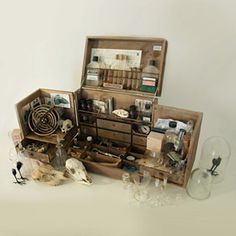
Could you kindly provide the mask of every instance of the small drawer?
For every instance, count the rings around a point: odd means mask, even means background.
[[[124,142],[129,143],[131,143],[131,135],[123,133],[110,131],[102,129],[98,129],[98,136],[106,138],[115,140]]]
[[[109,120],[97,119],[97,126],[100,128],[102,128],[114,130],[128,133],[131,133],[131,125],[129,124],[124,123],[120,122],[110,121]]]
[[[96,136],[96,128],[95,127],[83,126],[85,125],[81,126],[80,125],[81,133],[88,135],[95,136]]]
[[[133,135],[133,144],[135,145],[139,145],[146,146],[147,142],[147,138],[142,136]]]

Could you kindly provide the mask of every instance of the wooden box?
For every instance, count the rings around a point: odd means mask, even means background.
[[[185,122],[193,120],[195,124],[187,156],[187,163],[185,167],[177,173],[171,173],[168,168],[163,167],[155,168],[151,168],[136,162],[130,162],[124,159],[123,163],[130,163],[140,169],[148,169],[154,177],[162,178],[167,175],[170,181],[181,186],[186,186],[194,162],[202,120],[202,113],[171,107],[162,106],[158,104],[158,96],[161,95],[167,47],[167,40],[158,38],[138,38],[116,37],[88,37],[86,42],[81,84],[81,88],[75,93],[78,110],[78,123],[81,132],[81,136],[85,138],[90,134],[95,139],[101,138],[118,142],[122,142],[130,146],[130,153],[139,159],[146,158],[145,152],[147,143],[147,134],[139,133],[135,127],[144,125],[150,129],[152,129],[159,118],[179,120]],[[137,105],[137,100],[151,104],[151,119],[141,119],[121,118],[107,111],[102,110],[90,111],[82,108],[79,101],[90,100],[95,100],[104,101],[109,107],[109,102],[113,101],[113,110],[120,109],[128,110],[133,104]],[[104,54],[110,56],[113,49],[119,53],[125,53],[133,50],[137,53],[141,52],[141,56],[140,63],[138,68],[134,68],[122,74],[119,68],[113,69],[112,64],[107,65],[105,59],[103,58]],[[140,86],[142,83],[140,75],[150,59],[156,60],[159,73],[156,82],[156,89],[150,92],[140,91]],[[84,159],[84,163],[89,170],[116,178],[121,178],[124,171],[122,168],[108,168],[88,160]],[[94,85],[88,84],[86,80],[88,75],[89,65],[94,56],[99,56],[98,60],[102,68],[100,68],[101,83]],[[127,80],[131,80],[129,87],[122,85],[128,84]],[[115,86],[111,85],[112,82],[116,84]],[[107,87],[107,80],[109,85]]]
[[[16,104],[16,109],[18,121],[21,131],[23,138],[22,144],[23,148],[27,148],[24,151],[26,155],[39,160],[46,163],[50,163],[53,159],[55,155],[55,146],[58,141],[57,139],[61,140],[65,147],[68,146],[72,139],[78,131],[75,106],[74,95],[72,92],[61,91],[57,90],[43,89],[39,89]],[[49,126],[53,126],[52,122],[56,123],[52,130],[50,135],[45,135],[45,133],[41,133],[40,129],[34,130],[37,125],[38,120],[32,124],[29,123],[29,116],[36,120],[37,114],[46,120],[46,121],[51,122]],[[69,132],[65,133],[61,132],[59,124],[61,120],[65,120],[68,119],[72,120],[73,128]],[[49,148],[44,152],[39,152],[27,149],[30,144],[37,145],[40,143],[47,143]],[[61,104],[55,104],[55,96],[58,100],[59,95],[66,100]],[[46,112],[50,112],[51,107],[56,108],[58,116],[51,115]],[[45,113],[45,117],[42,115],[44,111],[38,109],[39,105],[46,105],[47,110]],[[33,112],[37,109],[38,113],[36,114]]]
[[[57,135],[60,135],[65,141],[65,148],[69,145],[74,146],[72,140],[78,131],[77,138],[82,154],[79,159],[84,163],[88,170],[111,177],[120,179],[124,171],[123,167],[130,164],[138,169],[148,169],[153,176],[159,178],[168,175],[168,179],[172,182],[181,186],[186,186],[194,162],[202,120],[202,113],[171,107],[162,106],[158,104],[158,96],[161,95],[165,64],[165,60],[167,48],[167,40],[159,38],[140,38],[118,37],[87,37],[84,58],[81,82],[81,87],[73,93],[69,92],[44,89],[40,89],[35,92],[17,104],[17,110],[19,123],[25,139],[46,142],[55,145]],[[191,137],[186,166],[182,170],[177,173],[171,173],[168,168],[164,167],[152,168],[143,164],[147,157],[146,152],[148,131],[154,128],[156,121],[160,118],[179,120],[185,122],[192,120],[194,121],[194,129]],[[64,115],[66,119],[71,119],[75,127],[68,134],[61,134],[60,130],[48,136],[43,137],[35,135],[24,120],[25,109],[38,97],[45,99],[50,98],[52,94],[65,94],[69,97],[70,103],[70,108],[65,108]],[[87,145],[86,140],[87,136],[92,136],[93,141],[93,148],[112,153],[121,157],[121,165],[118,167],[111,167],[95,162],[93,158],[86,158],[92,155],[90,150],[86,150]],[[152,72],[150,81],[143,76],[150,59],[155,62],[159,72]],[[128,112],[129,117],[119,117],[111,111],[118,110],[118,108]],[[127,147],[125,152],[121,151],[119,156],[119,148],[115,148],[108,146],[112,143]],[[93,60],[99,63],[99,69],[93,71],[89,65]],[[132,155],[136,157],[136,161],[130,161],[126,159],[126,155]],[[100,141],[109,143],[107,147],[101,146]],[[136,110],[132,112],[134,105]]]

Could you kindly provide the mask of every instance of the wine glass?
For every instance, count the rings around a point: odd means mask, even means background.
[[[154,185],[153,196],[152,205],[156,207],[157,206],[169,205],[170,201],[169,197],[166,191],[167,187],[167,183],[168,181],[167,177],[164,177],[162,181],[158,179],[155,180]]]

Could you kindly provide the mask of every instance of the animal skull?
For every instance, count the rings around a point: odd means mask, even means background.
[[[32,175],[32,179],[35,180],[42,182],[45,182],[52,186],[56,186],[62,184],[63,181],[67,179],[66,178],[64,175],[64,173],[56,170],[51,166],[47,164],[40,163],[36,164],[39,165],[33,170]]]
[[[116,109],[118,110],[114,110],[112,113],[120,117],[124,118],[128,118],[129,114],[126,110],[122,109]]]
[[[63,121],[61,125],[61,129],[62,133],[66,133],[70,130],[72,129],[73,125],[71,120],[69,119],[67,119]]]
[[[82,162],[74,158],[68,158],[65,165],[67,171],[72,178],[80,183],[87,184],[91,184],[92,182],[92,180],[90,176],[88,176],[87,172]]]

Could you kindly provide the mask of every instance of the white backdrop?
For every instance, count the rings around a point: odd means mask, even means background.
[[[236,42],[236,28],[234,24],[236,20],[234,12],[236,5],[235,1],[185,0],[177,1],[173,0],[119,1],[112,0],[84,1],[52,1],[12,0],[8,1],[0,1],[0,26],[1,30],[0,43],[0,76],[2,85],[1,100],[1,142],[5,140],[7,131],[18,126],[15,115],[14,104],[39,87],[60,89],[73,91],[79,88],[85,40],[86,35],[117,35],[165,37],[169,43],[162,95],[160,99],[160,103],[204,112],[204,117],[199,148],[204,140],[209,136],[220,135],[229,140],[233,149],[232,158],[235,154],[236,128],[234,122],[236,115],[235,105],[236,99],[235,94]]]
[[[3,200],[1,208],[4,213],[5,221],[0,220],[2,225],[0,232],[10,232],[17,231],[15,219],[20,220],[17,225],[24,235],[41,235],[41,232],[55,232],[62,229],[61,235],[66,235],[65,231],[71,227],[75,229],[84,229],[86,222],[91,222],[95,225],[83,235],[109,235],[104,233],[99,233],[95,231],[101,228],[104,222],[100,216],[100,211],[106,214],[109,221],[110,227],[114,229],[114,235],[138,235],[152,235],[153,230],[158,230],[165,235],[186,235],[181,225],[189,232],[198,235],[208,232],[215,235],[222,235],[224,231],[229,235],[235,235],[235,177],[236,134],[235,121],[236,116],[235,101],[236,82],[235,78],[236,64],[236,13],[236,0],[93,0],[0,0],[0,73],[1,89],[0,142],[1,146],[0,171],[0,198],[13,199],[7,206]],[[209,136],[218,135],[225,137],[230,143],[232,148],[232,154],[226,181],[214,188],[214,192],[208,201],[187,203],[175,211],[171,208],[147,212],[133,212],[129,207],[119,208],[124,202],[125,198],[121,192],[120,184],[107,179],[110,191],[106,191],[107,185],[99,184],[88,190],[72,185],[64,185],[60,188],[50,188],[32,183],[26,186],[26,189],[17,188],[11,183],[13,179],[9,172],[11,166],[6,166],[7,154],[9,147],[8,131],[18,126],[14,106],[17,102],[38,88],[48,88],[75,91],[80,85],[80,81],[85,40],[86,35],[146,36],[166,38],[169,42],[162,95],[159,101],[161,104],[179,107],[204,112],[204,116],[198,150],[198,159],[203,141]],[[74,203],[80,199],[73,217],[69,219],[65,229],[58,206],[66,208],[64,198],[69,199],[70,205],[65,214],[69,214],[70,210],[75,209]],[[86,213],[79,226],[76,216],[82,210]],[[120,228],[118,221],[123,224],[122,232],[115,230]],[[31,225],[31,230],[26,234],[28,221]],[[28,210],[37,206],[38,213],[34,214],[33,210]],[[91,198],[100,200],[101,206]],[[58,226],[53,220],[59,218]],[[132,228],[128,228],[127,222],[131,223]],[[36,224],[40,231],[34,231]],[[20,235],[15,233],[3,235]],[[146,222],[143,229],[142,222]],[[103,231],[110,228],[103,227]],[[25,212],[22,218],[21,212]],[[45,225],[42,228],[40,222]],[[212,232],[212,224],[215,228]]]
[[[75,91],[80,85],[80,81],[85,40],[86,35],[150,36],[166,38],[169,42],[164,80],[163,92],[160,100],[160,104],[175,106],[204,112],[204,117],[200,139],[199,149],[206,138],[213,135],[221,135],[231,142],[233,159],[235,155],[236,131],[234,122],[236,117],[235,98],[236,39],[235,14],[236,2],[232,0],[221,1],[207,0],[118,0],[98,0],[94,1],[62,0],[10,0],[6,1],[0,0],[0,47],[1,109],[2,113],[0,118],[1,144],[6,143],[8,130],[18,126],[15,114],[14,104],[36,89],[41,87]]]

